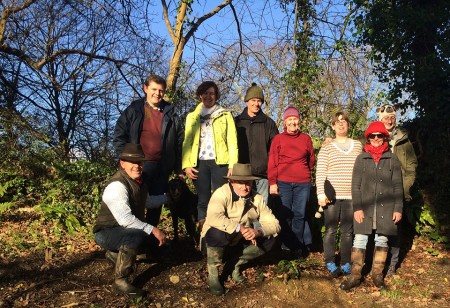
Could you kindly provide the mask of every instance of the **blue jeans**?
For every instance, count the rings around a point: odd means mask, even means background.
[[[128,247],[139,251],[152,250],[156,250],[158,246],[158,240],[152,235],[147,234],[147,233],[139,229],[127,228],[120,226],[116,226],[118,227],[106,228],[101,230],[95,233],[94,236],[95,242],[104,249],[117,252],[122,245],[124,245]]]
[[[199,171],[197,180],[193,181],[196,191],[198,195],[198,203],[197,207],[198,211],[198,221],[206,218],[207,207],[212,194],[215,190],[227,182],[227,180],[223,177],[227,175],[228,169],[228,165],[217,165],[214,160],[199,160],[198,164],[196,169]]]
[[[303,183],[295,183],[279,181],[277,183],[283,208],[280,214],[281,222],[280,220],[281,227],[280,238],[282,242],[282,249],[298,250],[301,249],[305,251],[306,249],[306,245],[310,245],[312,242],[312,235],[308,223],[305,219],[306,206],[309,200],[311,186],[311,182]]]
[[[257,192],[261,195],[262,195],[264,201],[266,205],[268,205],[269,189],[269,187],[268,180],[263,178],[264,179],[255,180],[254,183],[254,187]]]
[[[167,191],[168,179],[164,174],[162,166],[160,162],[146,161],[144,165],[143,174],[143,180],[147,187],[148,193],[150,195],[162,195]],[[153,209],[147,209],[146,214],[146,222],[155,227],[158,225],[161,213],[162,207],[161,205],[159,208]]]
[[[355,234],[353,245],[354,248],[366,249],[368,241],[369,235],[363,234]],[[388,237],[383,235],[380,235],[376,232],[374,242],[375,240],[375,247],[388,247]]]
[[[336,240],[336,234],[339,225],[340,233],[340,246],[341,264],[345,264],[350,262],[353,232],[353,208],[351,200],[336,200],[335,204],[328,205],[324,210],[324,216],[325,232],[323,240],[324,255],[326,263],[335,262]]]

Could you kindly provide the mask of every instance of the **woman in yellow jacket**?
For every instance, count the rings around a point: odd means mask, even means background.
[[[200,232],[205,220],[208,203],[213,191],[227,182],[224,176],[231,176],[233,166],[238,160],[238,154],[236,130],[233,117],[230,111],[225,109],[216,103],[220,96],[218,86],[212,81],[205,81],[197,88],[196,95],[201,101],[194,111],[188,114],[186,119],[185,136],[182,148],[182,167],[188,177],[193,180],[198,196],[198,214],[199,226]]]

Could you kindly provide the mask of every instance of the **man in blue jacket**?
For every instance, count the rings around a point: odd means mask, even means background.
[[[181,127],[181,123],[172,105],[167,102],[163,99],[166,88],[166,81],[161,77],[151,73],[145,80],[143,88],[146,96],[134,101],[123,111],[118,120],[115,128],[113,143],[117,154],[121,153],[126,143],[133,143],[141,145],[145,155],[145,160],[143,174],[144,183],[147,185],[148,191],[150,196],[159,196],[164,194],[167,190],[168,178],[173,171],[182,176],[181,163],[181,150],[184,134]],[[159,221],[162,205],[147,210],[146,221],[153,226],[157,226]]]

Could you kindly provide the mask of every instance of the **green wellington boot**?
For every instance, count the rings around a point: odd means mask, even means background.
[[[242,255],[239,259],[235,266],[235,267],[232,273],[232,278],[235,282],[240,283],[242,283],[245,279],[242,275],[240,269],[241,266],[258,257],[264,254],[265,253],[262,249],[255,245],[250,245],[244,249]]]
[[[208,284],[210,293],[217,295],[223,295],[225,292],[224,288],[221,283],[219,279],[219,272],[218,268],[222,263],[224,248],[222,247],[211,247],[207,245],[207,258],[208,280]]]
[[[121,246],[118,253],[116,262],[114,275],[115,279],[112,287],[114,291],[125,294],[133,298],[145,296],[146,292],[145,291],[134,286],[128,282],[128,278],[129,278],[133,271],[136,260],[137,253],[135,249],[130,248],[126,246]]]

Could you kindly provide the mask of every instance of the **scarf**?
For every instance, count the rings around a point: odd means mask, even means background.
[[[364,151],[371,154],[373,158],[373,160],[377,163],[380,159],[383,153],[388,151],[389,149],[389,145],[387,142],[383,142],[383,144],[382,145],[378,147],[374,147],[369,143],[367,143],[364,147]]]

